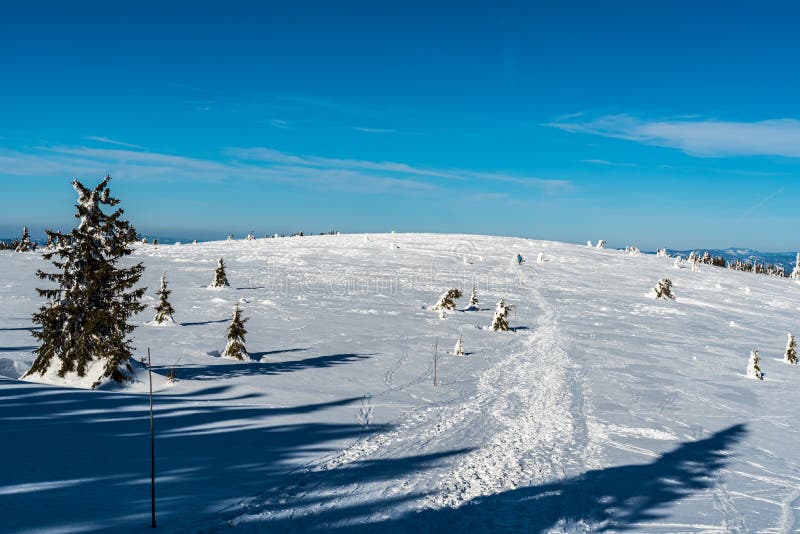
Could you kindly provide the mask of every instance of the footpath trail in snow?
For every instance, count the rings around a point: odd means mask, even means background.
[[[518,321],[531,323],[513,333],[494,333],[490,335],[508,336],[506,353],[499,355],[499,361],[480,375],[475,394],[464,400],[441,403],[419,411],[413,410],[396,429],[359,441],[337,454],[313,464],[290,479],[289,484],[247,506],[247,510],[230,521],[232,527],[256,527],[264,521],[273,526],[285,525],[285,529],[348,527],[399,517],[404,513],[428,509],[455,508],[476,498],[564,477],[570,465],[579,473],[581,461],[571,409],[575,403],[577,367],[569,362],[553,312],[548,306],[534,277],[529,274],[520,279],[520,296],[524,299],[518,306]],[[436,461],[435,468],[371,482],[355,480],[349,485],[331,490],[325,481],[327,472],[388,459],[401,460],[406,457],[428,457]]]
[[[138,246],[134,260],[146,263],[143,284],[156,289],[162,272],[168,275],[177,325],[168,329],[149,326],[152,308],[138,316],[134,340],[138,357],[150,346],[157,373],[175,372],[177,383],[157,386],[156,409],[159,527],[168,533],[225,530],[440,532],[798,532],[800,519],[800,415],[797,406],[800,367],[780,362],[788,331],[799,335],[800,285],[796,281],[703,266],[700,272],[674,269],[671,259],[543,241],[462,235],[388,234],[296,237],[174,246]],[[149,424],[147,398],[139,391],[84,391],[15,381],[33,359],[30,316],[37,306],[35,269],[46,267],[39,254],[0,253],[0,374],[0,422],[5,432],[0,448],[5,464],[0,496],[5,532],[139,531],[149,525]],[[228,322],[237,302],[248,319],[247,347],[254,360],[238,363],[220,358]],[[467,297],[443,320],[427,309],[446,288],[457,287],[468,295],[473,285],[479,293],[479,311],[465,311]],[[514,306],[509,333],[487,331],[495,304],[501,297]],[[655,301],[645,295],[657,280],[671,277],[676,302]],[[747,357],[753,348],[760,348],[765,382],[744,378]],[[214,291],[207,288],[219,257],[225,260],[231,287]],[[461,335],[467,356],[449,353]],[[438,341],[437,386],[433,387],[434,344]],[[517,253],[528,261],[516,266]],[[151,290],[145,304],[156,303]]]

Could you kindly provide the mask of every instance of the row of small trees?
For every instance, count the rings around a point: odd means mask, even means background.
[[[227,343],[221,357],[237,360],[245,360],[248,356],[245,344],[246,329],[243,324],[249,319],[243,318],[238,302],[235,307],[232,320],[227,330]],[[157,292],[158,302],[155,308],[155,316],[151,324],[155,326],[175,325],[173,316],[175,311],[169,300],[170,291],[167,286],[166,275],[161,276],[160,288]],[[224,260],[220,258],[215,272],[214,279],[209,287],[214,288],[220,288],[229,286],[225,269]]]
[[[0,241],[0,250],[12,250],[16,252],[24,252],[35,251],[38,246],[36,242],[31,240],[27,227],[23,227],[22,236],[18,239],[13,240],[9,242],[4,241]]]
[[[462,292],[456,288],[450,288],[442,294],[434,305],[427,309],[440,312],[440,318],[445,319],[447,311],[456,309],[455,301],[462,297]],[[502,297],[497,304],[494,313],[489,329],[495,331],[509,331],[508,317],[510,313],[510,307]],[[477,292],[473,286],[468,306],[464,311],[475,311],[479,310]]]

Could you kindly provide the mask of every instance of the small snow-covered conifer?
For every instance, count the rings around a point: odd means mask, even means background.
[[[657,250],[657,257],[667,257],[669,256],[666,249],[664,248],[660,248],[658,249]]]
[[[229,283],[227,279],[224,262],[221,257],[218,261],[218,265],[215,271],[215,277],[209,287],[214,288],[220,288],[229,286]]]
[[[657,299],[676,299],[672,292],[672,280],[664,278],[658,281],[656,285],[653,289],[654,297]]]
[[[794,337],[790,332],[787,336],[787,343],[784,357],[784,361],[790,364],[797,364],[798,360],[796,346],[796,342]]]
[[[143,237],[141,241],[141,244],[148,244],[148,241],[146,237]]]
[[[598,241],[596,247],[594,248],[600,249],[604,249],[606,244],[606,241],[601,239],[601,240]]]
[[[168,299],[169,295],[171,294],[171,290],[167,289],[166,275],[162,275],[160,284],[160,288],[157,294],[159,298],[159,301],[155,309],[155,316],[152,322],[158,325],[170,324],[174,323],[173,315],[175,311]]]
[[[234,240],[234,236],[233,234],[229,234],[227,237],[227,241],[232,241]]]
[[[592,248],[593,248],[593,245],[591,240],[587,240],[587,244],[586,242],[587,247]]]
[[[464,356],[464,353],[462,343],[462,336],[459,336],[459,337],[456,344],[454,348],[454,354],[458,356]]]
[[[501,300],[497,303],[490,329],[494,331],[509,331],[508,318],[510,308],[501,297]]]
[[[800,279],[800,252],[798,252],[796,256],[796,263],[794,268],[790,276],[794,279]]]
[[[27,227],[23,227],[23,233],[15,249],[16,252],[26,252],[36,249],[31,242],[29,234]]]
[[[438,301],[434,305],[429,308],[431,311],[448,310],[456,309],[455,300],[461,298],[462,294],[459,289],[451,288],[441,295]]]
[[[256,239],[254,234],[255,233],[251,232],[247,234],[246,239],[248,241],[252,241]]]
[[[246,329],[243,324],[249,320],[241,318],[241,311],[237,302],[234,312],[233,318],[227,330],[227,344],[222,354],[222,357],[241,361],[246,359],[248,355],[245,344]]]
[[[468,307],[467,306],[467,310],[471,311],[475,311],[479,309],[478,302],[479,304],[475,286],[473,286]]]
[[[759,367],[759,363],[758,350],[755,349],[751,351],[748,363],[747,372],[747,377],[760,380],[763,380],[764,374]]]
[[[542,252],[540,252],[537,257],[536,262],[539,264],[545,263],[546,262],[546,258],[544,253]]]
[[[699,266],[700,261],[694,260],[696,261],[690,261],[691,269],[692,272],[701,272],[701,270]]]
[[[682,269],[683,267],[684,262],[681,256],[679,254],[675,259],[673,266],[676,269]]]

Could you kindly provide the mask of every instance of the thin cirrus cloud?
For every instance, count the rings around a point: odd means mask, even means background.
[[[800,121],[793,119],[776,119],[751,122],[742,122],[696,119],[644,120],[625,114],[615,114],[584,121],[566,120],[557,120],[546,125],[572,133],[581,133],[628,140],[650,145],[679,149],[690,155],[704,157],[752,156],[767,156],[800,157]]]
[[[232,179],[257,180],[274,183],[362,193],[403,192],[416,194],[441,190],[459,182],[503,182],[537,189],[551,194],[571,189],[571,182],[505,174],[424,168],[397,162],[383,162],[295,155],[268,148],[227,148],[218,159],[198,158],[120,148],[97,148],[81,146],[52,146],[24,150],[0,150],[0,174],[23,176],[66,177],[99,175],[109,173],[120,178],[140,180],[189,180],[220,181]]]
[[[138,145],[117,140],[102,136],[88,136],[84,139],[102,143],[125,147],[128,148],[140,149],[144,149],[145,147]]]

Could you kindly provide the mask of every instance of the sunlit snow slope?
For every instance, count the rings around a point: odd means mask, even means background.
[[[155,393],[158,525],[168,531],[241,529],[247,531],[367,530],[437,532],[484,531],[790,532],[800,530],[800,367],[781,362],[787,332],[799,333],[800,285],[790,280],[703,266],[701,272],[673,269],[673,260],[550,242],[496,237],[388,234],[301,237],[174,246],[138,245],[134,260],[144,260],[150,305],[161,275],[166,272],[179,327],[151,327],[152,308],[137,317],[137,357],[150,347],[157,372],[178,377],[172,386],[159,381]],[[0,421],[2,425],[0,495],[3,532],[141,530],[149,525],[149,422],[143,384],[122,392],[69,389],[14,380],[33,358],[30,316],[37,306],[35,269],[48,267],[39,254],[1,252],[0,257],[0,375]],[[247,342],[253,361],[239,363],[219,357],[235,302],[249,319]],[[445,320],[425,308],[450,286],[466,293]],[[502,296],[512,305],[511,332],[489,332],[493,307]],[[663,277],[672,278],[675,302],[649,299],[648,290]],[[230,289],[207,289],[219,257],[227,263]],[[758,347],[766,381],[745,378],[748,354]],[[472,285],[476,286],[481,310],[464,312]],[[460,334],[467,356],[450,353]]]

